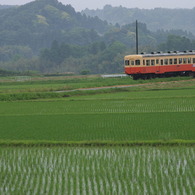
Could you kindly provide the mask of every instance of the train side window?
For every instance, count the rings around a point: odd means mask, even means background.
[[[172,65],[173,63],[173,59],[169,59],[169,64]]]
[[[168,59],[165,59],[164,62],[165,65],[168,65]]]
[[[155,64],[155,60],[151,60],[151,65],[154,66]]]
[[[126,66],[130,65],[130,61],[129,60],[125,60],[125,64]]]
[[[188,58],[188,64],[191,64],[191,58]]]
[[[177,64],[177,58],[174,59],[174,64]]]
[[[150,66],[150,60],[146,60],[146,65],[149,66]]]
[[[140,60],[135,60],[135,65],[140,65]]]
[[[134,61],[132,59],[131,64],[132,65],[134,65]]]
[[[195,58],[193,58],[193,63],[195,63]]]
[[[156,64],[159,64],[159,59],[156,59]]]
[[[143,65],[145,65],[145,60],[143,60]]]
[[[187,63],[187,59],[185,58],[183,58],[183,64],[186,64]]]
[[[161,61],[161,65],[163,65],[163,63],[164,65],[163,60],[159,60]]]
[[[182,58],[179,58],[179,64],[182,64]]]

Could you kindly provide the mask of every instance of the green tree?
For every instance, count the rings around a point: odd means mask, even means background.
[[[175,35],[169,35],[167,38],[166,42],[162,44],[159,45],[159,49],[163,51],[165,51],[170,50],[168,51],[174,50],[178,51],[191,50],[193,49],[193,42],[189,39],[188,38]]]

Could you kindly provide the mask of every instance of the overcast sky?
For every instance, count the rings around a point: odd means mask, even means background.
[[[66,5],[66,4],[70,4],[78,11],[82,10],[86,8],[93,9],[99,8],[103,8],[104,5],[109,4],[114,6],[118,6],[122,5],[123,7],[134,8],[136,8],[135,7],[148,9],[157,7],[170,8],[191,8],[195,7],[195,0],[120,0],[122,1],[118,0],[57,0],[59,1]],[[21,5],[32,1],[34,0],[0,0],[0,4],[3,5]]]

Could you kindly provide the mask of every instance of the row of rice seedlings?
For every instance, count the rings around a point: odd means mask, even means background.
[[[73,129],[79,128],[78,134],[72,135],[82,140],[114,140],[118,141],[141,140],[160,140],[183,139],[193,139],[193,132],[194,126],[193,113],[186,113],[185,115],[182,113],[153,113],[149,114],[145,113],[141,115],[137,114],[128,114],[116,113],[118,114],[88,115],[84,115],[83,120],[79,119],[80,118],[75,119],[78,123],[71,126]],[[71,117],[74,119],[75,115]],[[180,119],[178,122],[178,117]],[[77,121],[81,121],[80,123]]]
[[[60,109],[63,109],[63,112],[72,113],[76,112],[77,113],[104,113],[102,112],[111,113],[133,113],[138,112],[136,113],[155,112],[190,112],[195,111],[195,109],[194,98],[172,98],[168,99],[155,99],[155,102],[153,99],[131,100],[112,100],[106,101],[108,100],[92,101],[82,101],[82,105],[80,101],[70,102],[63,102]]]
[[[133,148],[124,147],[104,148],[63,148],[58,147],[54,148],[0,148],[0,194],[60,194],[95,194],[146,194],[193,194],[195,187],[193,180],[195,172],[194,168],[195,148],[186,147],[170,148],[151,148],[147,147]]]
[[[61,102],[61,104],[57,103],[56,104],[55,106],[59,105],[58,111],[57,109],[56,112],[59,113],[111,113],[135,113],[156,112],[190,112],[195,111],[195,109],[194,98],[173,98],[169,99],[155,99],[155,102],[153,99],[135,100],[124,100],[112,101],[114,100],[106,101],[108,100],[92,101],[80,101],[66,102]],[[53,113],[54,111],[55,110],[52,110],[48,113]],[[48,112],[48,107],[47,109],[46,107],[45,112],[47,111]]]
[[[186,98],[172,98],[164,99],[163,98],[151,99],[143,99],[127,100],[123,99],[119,100],[93,100],[81,101],[83,100],[77,101],[70,101],[48,102],[24,102],[4,103],[0,102],[1,108],[0,115],[30,115],[46,115],[62,114],[89,113],[138,113],[171,112],[195,112],[195,99],[192,97]]]
[[[171,98],[173,99],[155,99],[155,101],[150,99],[151,100],[130,100],[112,101],[108,102],[104,101],[99,104],[97,102],[96,106],[93,106],[94,110],[91,110],[91,112],[96,112],[96,113],[100,112],[115,113],[134,113],[163,112],[194,112],[195,110],[195,103],[194,99],[190,98],[188,98],[184,99],[184,98],[179,99],[175,99]]]
[[[1,126],[0,131],[1,135],[1,139],[12,140],[44,140],[67,141],[104,141],[108,140],[115,141],[146,140],[172,140],[177,139],[194,140],[194,127],[195,123],[194,118],[194,112],[187,112],[185,113],[135,113],[137,114],[129,113],[118,113],[112,114],[108,113],[98,114],[69,114],[65,115],[21,116],[2,116],[0,119]]]

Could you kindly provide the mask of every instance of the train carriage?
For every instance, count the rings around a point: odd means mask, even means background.
[[[146,79],[158,77],[179,76],[195,76],[195,51],[188,51],[190,52],[184,51],[186,52],[176,52],[160,53],[142,54],[144,53],[137,55],[128,55],[124,57],[125,71],[125,73],[132,76],[134,80],[139,79]]]

